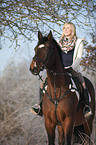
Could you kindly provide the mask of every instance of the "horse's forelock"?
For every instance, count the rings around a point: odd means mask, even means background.
[[[43,38],[38,41],[38,45],[46,43],[48,40],[48,38],[46,37],[41,37]]]

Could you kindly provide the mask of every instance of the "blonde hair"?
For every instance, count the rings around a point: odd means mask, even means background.
[[[65,26],[69,24],[70,24],[72,32],[71,33],[71,37],[70,35],[71,39],[75,36],[77,37],[76,34],[76,28],[74,24],[70,22],[66,22],[63,27],[63,29],[64,30]],[[63,30],[62,39],[63,38],[64,38],[65,35]]]

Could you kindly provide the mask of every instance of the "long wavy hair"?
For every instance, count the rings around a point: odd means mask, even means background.
[[[75,25],[71,22],[66,22],[63,27],[62,39],[63,37],[64,39],[65,34],[64,33],[64,29],[66,26],[66,25],[70,24],[72,32],[71,33],[71,37],[70,35],[71,40],[75,35],[77,39],[76,33],[76,29]]]

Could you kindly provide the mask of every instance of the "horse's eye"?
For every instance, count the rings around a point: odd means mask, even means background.
[[[42,48],[44,48],[44,44],[41,44],[37,47],[41,49]]]

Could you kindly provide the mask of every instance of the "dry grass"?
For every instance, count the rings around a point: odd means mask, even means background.
[[[0,145],[46,145],[47,143],[47,139],[46,132],[44,126],[44,118],[42,117],[36,116],[32,114],[31,115],[30,109],[32,105],[38,102],[39,98],[39,88],[40,82],[37,77],[34,77],[28,70],[28,64],[24,63],[23,63],[16,66],[13,64],[9,67],[6,70],[3,76],[3,77],[0,78]],[[91,140],[96,142],[96,133],[95,135],[96,127],[96,116],[93,124],[94,126]]]

